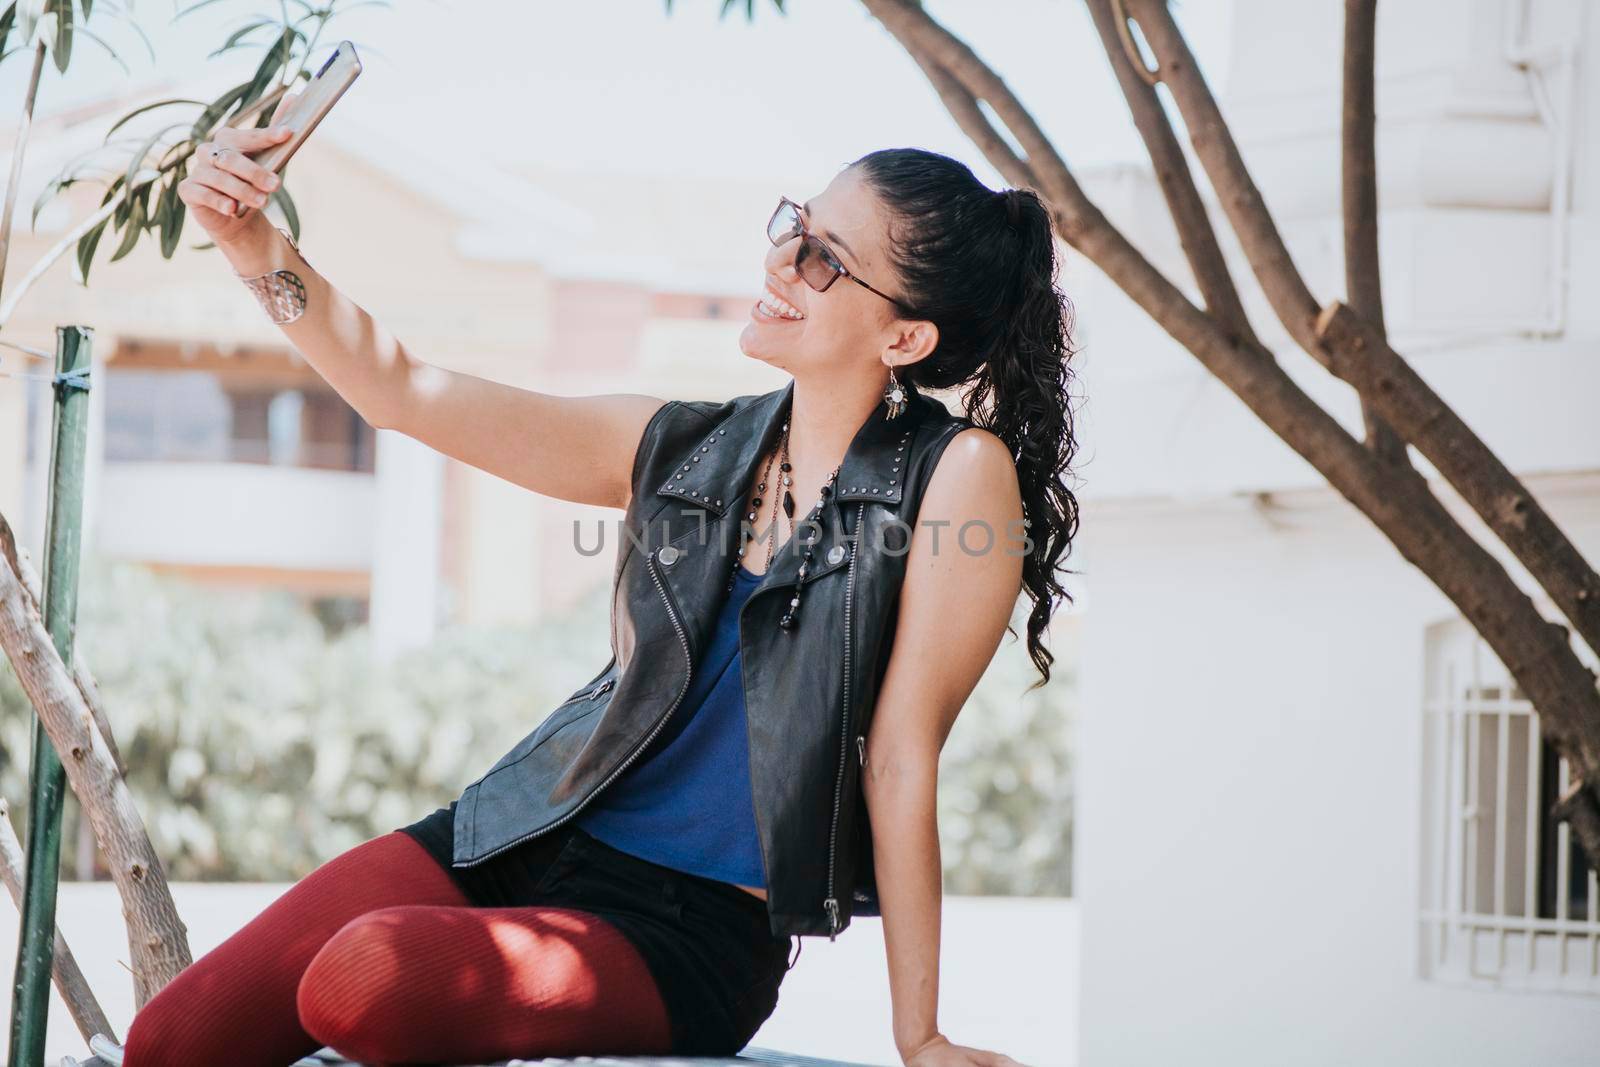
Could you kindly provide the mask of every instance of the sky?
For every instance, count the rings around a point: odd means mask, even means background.
[[[820,188],[841,165],[874,148],[913,145],[958,156],[992,187],[1006,185],[953,123],[922,74],[895,40],[855,0],[789,0],[787,16],[759,0],[753,24],[739,7],[720,19],[721,0],[675,0],[670,17],[661,0],[393,0],[388,7],[364,4],[330,23],[331,40],[352,39],[364,61],[364,72],[326,121],[356,121],[422,147],[518,169],[528,166],[631,174],[779,178]],[[1081,0],[928,0],[928,10],[997,69],[1075,168],[1144,157]],[[125,0],[154,44],[155,64],[130,28],[97,13],[89,25],[121,52],[132,73],[127,75],[90,41],[79,41],[65,79],[48,66],[36,114],[42,117],[94,98],[165,80],[215,78],[219,87],[245,79],[261,53],[242,49],[208,61],[205,56],[251,15],[277,11],[275,0],[218,0],[175,21],[172,15],[195,0]],[[1201,62],[1219,93],[1225,86],[1231,0],[1185,0],[1177,10]],[[0,64],[0,127],[13,124],[28,67],[20,53]]]

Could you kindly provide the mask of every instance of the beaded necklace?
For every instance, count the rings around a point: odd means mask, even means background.
[[[794,529],[794,499],[788,487],[792,485],[791,468],[788,455],[789,423],[784,421],[777,456],[781,485],[774,488],[772,504],[772,516],[767,537],[766,572],[770,571],[775,546],[780,502],[792,537]],[[793,629],[795,615],[800,605],[800,594],[808,567],[814,555],[814,544],[806,544],[798,575],[798,581],[788,609],[779,621],[780,629]],[[751,525],[757,520],[767,482],[772,473],[773,460],[769,459],[765,475],[758,484],[745,517]],[[821,493],[806,521],[814,523],[834,489],[842,462],[833,471],[821,489]],[[750,525],[745,525],[727,587],[731,591],[744,554],[745,543],[756,535]]]

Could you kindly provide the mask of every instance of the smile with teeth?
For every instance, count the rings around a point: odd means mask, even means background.
[[[802,320],[805,316],[791,305],[776,296],[769,290],[764,292],[762,298],[756,303],[765,313],[771,316],[795,320]]]

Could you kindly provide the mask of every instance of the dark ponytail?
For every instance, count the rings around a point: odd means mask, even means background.
[[[962,162],[921,149],[899,148],[874,151],[853,162],[889,212],[888,252],[901,281],[906,301],[939,329],[936,351],[898,373],[926,391],[966,386],[962,400],[969,419],[1002,439],[1016,462],[1030,551],[1023,561],[1023,586],[1034,602],[1027,624],[1029,655],[1042,676],[1033,688],[1048,682],[1053,658],[1040,639],[1059,600],[1073,601],[1057,578],[1058,562],[1068,550],[1078,527],[1078,501],[1062,479],[1076,450],[1070,401],[1072,304],[1055,286],[1057,255],[1050,212],[1031,189],[990,190]],[[1012,530],[997,535],[996,544],[1018,547]]]

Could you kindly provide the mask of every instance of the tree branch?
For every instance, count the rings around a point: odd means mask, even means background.
[[[98,1002],[58,926],[54,932],[52,955],[52,978],[85,1042],[98,1032],[115,1040],[115,1032]],[[0,877],[15,904],[20,908],[24,887],[25,861],[24,851],[12,825],[7,801],[0,797]]]
[[[34,61],[25,95],[15,143],[12,152],[12,165],[3,207],[0,211],[0,292],[3,292],[3,281],[10,248],[14,212],[23,170],[23,162],[46,51],[46,42],[41,34],[36,43]]]
[[[1021,146],[1040,193],[1057,204],[1095,211],[1046,136],[1005,84],[966,44],[952,35],[928,16],[920,5],[904,0],[862,0],[863,4],[908,51],[926,71],[930,63],[952,75],[974,97],[987,103]],[[991,160],[1002,173],[1007,173],[1007,166],[991,156]],[[959,123],[963,116],[952,113]],[[1007,145],[1007,155],[1014,158]]]
[[[187,930],[175,908],[163,869],[151,843],[125,780],[117,771],[111,753],[32,603],[15,565],[15,541],[8,524],[0,516],[0,642],[51,743],[59,755],[69,783],[106,859],[123,904],[127,927],[137,1010],[192,961],[187,941]]]
[[[962,130],[996,167],[1011,185],[1037,189],[1037,177],[1027,162],[1020,158],[983,112],[976,97],[951,74],[925,53],[915,51],[910,53],[926,75],[950,113]]]
[[[1180,144],[1152,86],[1151,75],[1131,46],[1121,0],[1087,0],[1087,6],[1101,38],[1103,46],[1151,159],[1154,173],[1178,232],[1179,240],[1208,311],[1229,331],[1247,343],[1258,344]]]
[[[8,322],[25,293],[42,277],[53,263],[63,255],[87,232],[116,211],[129,193],[125,186],[125,196],[117,198],[103,205],[96,211],[82,220],[40,257],[14,290],[9,293],[0,305],[0,329]]]
[[[112,756],[118,775],[126,779],[127,769],[122,758],[97,684],[80,649],[74,648],[71,669],[73,678]],[[20,577],[32,611],[42,617],[42,583],[25,549],[20,546],[7,543],[8,537],[0,532],[0,552],[7,554],[9,561]]]
[[[10,320],[25,293],[86,233],[115,212],[120,205],[135,194],[136,188],[156,181],[193,155],[197,144],[191,139],[188,143],[178,142],[176,152],[170,146],[154,168],[138,170],[133,183],[124,183],[121,196],[103,205],[82,220],[40,257],[16,289],[0,303],[0,329]],[[233,127],[255,117],[263,109],[276,103],[285,93],[287,86],[279,86],[245,109],[223,126]],[[0,272],[3,272],[4,243],[0,241]]]
[[[1059,232],[1210,370],[1283,440],[1329,480],[1330,485],[1370,519],[1406,559],[1431,579],[1477,630],[1542,713],[1542,727],[1590,784],[1573,803],[1588,806],[1596,817],[1571,821],[1590,857],[1600,856],[1600,795],[1592,785],[1600,780],[1600,703],[1593,674],[1576,658],[1563,629],[1547,622],[1501,564],[1454,520],[1413,467],[1382,462],[1300,389],[1264,347],[1234,335],[1194,305],[1138,252],[1087,198],[1053,149],[1028,144],[1037,128],[1020,103],[965,45],[956,42],[919,7],[896,0],[861,0],[914,55],[935,60],[974,95],[986,99],[1030,152],[1030,162],[1042,188],[1062,195],[1050,205]],[[1163,72],[1175,69],[1161,56]],[[1276,237],[1269,216],[1265,226]],[[1346,309],[1347,317],[1367,325]]]
[[[1375,90],[1375,36],[1376,0],[1345,0],[1342,126],[1342,207],[1345,255],[1346,288],[1351,306],[1381,333],[1385,331],[1381,293],[1381,275],[1378,238]],[[1367,447],[1389,462],[1410,464],[1405,443],[1363,394],[1360,398]]]
[[[1338,301],[1321,310],[1295,267],[1195,61],[1162,0],[1128,0],[1161,64],[1163,77],[1178,104],[1194,146],[1271,305],[1296,341],[1336,376],[1352,385],[1406,440],[1419,449],[1507,546],[1594,650],[1600,653],[1600,577],[1523,485],[1368,322]],[[1600,733],[1600,719],[1585,731]]]

